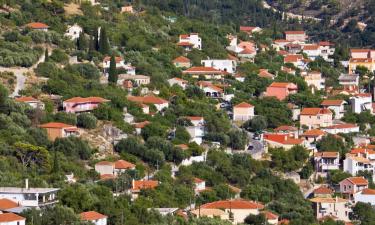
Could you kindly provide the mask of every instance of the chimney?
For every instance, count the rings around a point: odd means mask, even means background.
[[[29,186],[28,179],[25,179],[25,189],[29,189]]]

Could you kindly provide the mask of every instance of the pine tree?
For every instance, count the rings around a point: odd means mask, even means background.
[[[49,61],[49,57],[48,48],[46,48],[45,51],[45,57],[44,62],[48,62]]]
[[[110,48],[108,39],[106,30],[105,28],[101,28],[100,34],[99,45],[99,52],[103,54],[104,55],[109,53]]]
[[[116,64],[115,57],[116,56],[112,55],[110,61],[109,73],[108,78],[109,83],[116,84],[117,84],[118,76],[116,69]]]
[[[77,46],[78,50],[86,50],[88,46],[87,40],[84,34],[81,32],[77,41]]]

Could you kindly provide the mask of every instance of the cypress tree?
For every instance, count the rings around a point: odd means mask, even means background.
[[[99,45],[99,52],[100,52],[104,55],[109,53],[110,48],[108,40],[107,33],[105,28],[101,28],[100,34]]]
[[[81,32],[77,41],[77,46],[78,50],[86,50],[88,46],[87,40],[84,34]]]
[[[108,75],[109,73],[108,78],[108,82],[112,84],[117,84],[118,76],[116,69],[116,64],[115,57],[116,56],[112,55],[110,61],[110,65]]]
[[[96,28],[94,32],[94,37],[93,41],[94,45],[93,45],[96,51],[100,50],[99,49],[99,37],[98,28]]]
[[[58,159],[57,152],[55,149],[54,154],[53,165],[52,172],[54,173],[58,173],[60,169],[59,161]]]
[[[45,51],[45,57],[44,62],[48,62],[49,61],[49,57],[48,48],[46,48]]]

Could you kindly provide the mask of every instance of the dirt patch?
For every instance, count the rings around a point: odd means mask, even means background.
[[[83,13],[80,8],[80,5],[73,3],[69,3],[71,4],[65,4],[64,7],[65,13],[67,16],[76,15],[83,15]]]

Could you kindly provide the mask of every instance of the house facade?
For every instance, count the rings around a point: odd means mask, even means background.
[[[270,97],[275,97],[280,100],[284,100],[289,94],[293,94],[297,93],[298,88],[297,85],[293,84],[294,83],[280,82],[273,82],[266,90],[265,96]]]
[[[308,86],[317,90],[321,90],[325,88],[325,79],[323,78],[321,73],[316,71],[309,71],[311,72],[303,73],[302,75],[304,79]]]
[[[349,201],[345,199],[337,197],[335,198],[329,198],[331,197],[326,198],[316,197],[318,198],[313,198],[309,200],[313,203],[314,214],[315,214],[317,220],[323,219],[327,217],[333,217],[337,219],[335,220],[339,220],[348,222],[350,221],[349,216],[350,211],[351,213],[351,209],[349,205]]]
[[[129,96],[126,98],[130,101],[143,104],[151,104],[155,106],[157,110],[157,111],[161,111],[165,108],[168,108],[169,104],[169,102],[168,101],[161,98],[157,97],[153,95],[149,95],[145,96]]]
[[[187,86],[189,81],[176,77],[169,79],[168,82],[170,86],[176,85],[180,86],[184,91]]]
[[[333,116],[332,112],[328,109],[320,108],[303,108],[300,115],[300,125],[303,125],[308,127],[309,129],[316,128],[331,126],[333,120]]]
[[[236,70],[237,64],[235,60],[225,59],[208,59],[206,60],[201,60],[201,64],[205,67],[214,68],[218,70],[226,72],[232,74],[236,72]]]
[[[350,196],[354,195],[353,194],[368,188],[368,181],[363,177],[350,177],[343,180],[339,183],[340,187],[340,191],[342,194],[346,194]]]
[[[79,131],[77,127],[72,125],[56,122],[52,122],[44,124],[43,124],[38,127],[46,129],[48,137],[49,140],[53,141],[57,138],[63,138],[71,136],[77,136],[79,135]]]
[[[191,60],[189,58],[182,56],[180,56],[176,58],[171,62],[173,63],[175,67],[180,68],[189,68],[193,65],[191,65]]]
[[[68,113],[77,113],[88,112],[93,110],[97,108],[100,104],[105,103],[111,101],[100,97],[88,97],[84,98],[80,97],[76,97],[65,100],[63,103],[63,110]]]
[[[26,218],[23,217],[13,213],[0,213],[0,225],[25,225],[26,223]]]
[[[343,100],[323,100],[321,104],[321,105],[323,108],[327,108],[334,112],[334,119],[341,119],[344,115],[346,111],[345,110],[345,106],[347,103]]]
[[[359,126],[355,124],[345,123],[341,124],[337,124],[330,126],[322,128],[322,130],[328,133],[333,134],[337,134],[342,133],[346,134],[351,133],[358,133],[360,130]]]
[[[371,204],[374,208],[375,204],[375,190],[373,189],[366,188],[358,192],[353,194],[353,198],[355,203],[360,202],[367,203]]]
[[[80,215],[80,217],[82,221],[86,221],[91,223],[95,225],[107,225],[107,216],[94,211],[89,211],[87,212],[82,212]]]
[[[303,43],[307,41],[308,37],[305,32],[306,31],[285,31],[285,39],[288,41],[296,41],[301,42]]]
[[[199,66],[197,67],[192,67],[182,72],[184,74],[189,75],[194,78],[198,78],[201,76],[208,80],[211,79],[222,79],[225,74],[223,71],[210,67]]]
[[[39,109],[44,110],[45,104],[41,101],[30,96],[22,96],[24,97],[19,97],[14,100],[17,102],[24,103],[29,105],[31,108],[35,109]]]
[[[371,93],[362,93],[352,96],[350,99],[352,111],[354,113],[360,114],[359,113],[369,110],[372,114],[373,109],[372,104],[372,97]]]
[[[179,41],[177,45],[185,48],[185,50],[190,50],[193,48],[200,50],[202,49],[202,41],[198,34],[199,33],[192,33],[188,34],[181,34],[179,37]]]
[[[330,152],[326,151],[328,152],[318,152],[314,154],[315,171],[319,173],[325,174],[331,170],[339,170],[340,168],[340,156],[338,152]]]
[[[252,119],[254,116],[254,106],[248,103],[244,102],[243,102],[233,106],[233,120],[236,121],[246,121]]]
[[[82,32],[83,32],[83,28],[77,24],[73,24],[75,25],[69,26],[68,27],[64,35],[72,40],[77,40]]]

